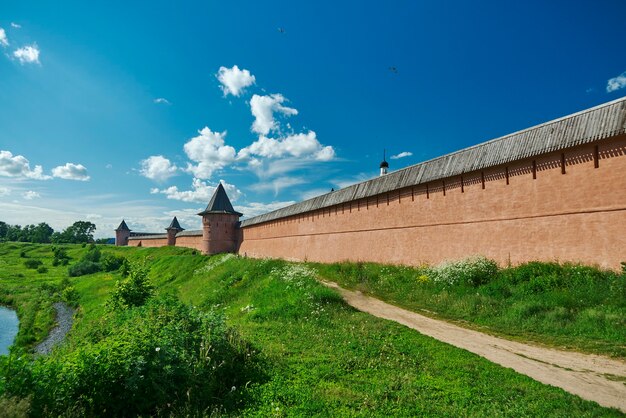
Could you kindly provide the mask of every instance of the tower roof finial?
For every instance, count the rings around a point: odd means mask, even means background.
[[[388,168],[389,166],[388,162],[386,160],[386,149],[384,149],[383,154],[383,160],[380,164],[380,168]]]

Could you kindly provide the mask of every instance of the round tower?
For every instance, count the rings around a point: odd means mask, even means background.
[[[202,217],[203,233],[202,252],[208,255],[227,252],[236,252],[237,246],[237,229],[239,225],[239,217],[243,215],[234,209],[221,182],[217,187],[206,209],[198,214]]]
[[[115,244],[117,246],[127,246],[131,231],[128,227],[124,220],[122,220],[122,221],[118,227],[115,231],[116,235]]]
[[[380,176],[386,175],[388,173],[388,169],[389,165],[387,161],[386,160],[386,150],[384,150],[383,160],[380,164]]]
[[[175,246],[176,244],[176,234],[184,230],[180,225],[176,217],[174,217],[170,225],[166,228],[167,234],[167,245],[170,246]]]

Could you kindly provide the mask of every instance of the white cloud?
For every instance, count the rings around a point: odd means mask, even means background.
[[[236,153],[234,147],[225,145],[226,130],[222,133],[216,132],[212,132],[207,126],[199,132],[199,136],[193,138],[184,145],[184,150],[188,157],[198,165],[188,164],[187,171],[191,173],[196,177],[202,179],[210,179],[214,171],[219,170],[231,163],[235,161]]]
[[[275,196],[277,196],[281,190],[298,185],[303,184],[307,182],[304,178],[299,177],[295,177],[283,176],[284,177],[279,177],[270,181],[264,181],[261,183],[254,184],[249,187],[256,191],[273,191]]]
[[[32,191],[28,191],[24,193],[22,195],[25,200],[32,200],[40,197],[40,194],[38,192]]]
[[[0,197],[7,196],[11,194],[11,189],[4,187],[0,187]]]
[[[165,98],[157,98],[152,101],[156,104],[161,104],[170,105],[171,103],[170,101]]]
[[[262,135],[267,135],[270,131],[274,131],[278,130],[278,125],[274,118],[274,113],[280,113],[286,116],[297,115],[298,113],[297,109],[286,107],[281,104],[287,100],[280,94],[274,94],[267,96],[261,96],[254,94],[250,102],[251,111],[255,119],[251,130]]]
[[[289,157],[304,158],[308,158],[321,161],[328,161],[333,159],[335,155],[334,149],[330,146],[323,146],[318,140],[314,131],[309,131],[307,134],[301,133],[277,139],[261,136],[257,141],[239,151],[239,158],[246,158],[254,155],[262,157],[273,158]]]
[[[16,23],[12,22],[10,23],[11,27],[18,29],[20,29],[22,26]]]
[[[163,189],[153,188],[149,193],[156,194],[164,194],[169,199],[178,200],[186,202],[194,202],[207,204],[211,198],[217,186],[210,185],[197,178],[194,178],[192,184],[192,190],[180,191],[177,186],[173,186]],[[227,193],[228,196],[231,201],[236,201],[242,194],[240,190],[234,185],[228,183],[223,180],[220,180]]]
[[[20,64],[31,63],[35,63],[40,64],[39,58],[40,52],[38,45],[34,44],[32,45],[23,47],[18,49],[13,52],[14,57],[19,60]]]
[[[411,156],[414,154],[412,152],[404,151],[406,152],[402,152],[396,155],[392,155],[390,158],[395,160]]]
[[[68,180],[87,181],[91,178],[87,173],[86,167],[81,164],[66,163],[64,166],[59,166],[52,169],[52,175],[55,177]]]
[[[6,47],[9,45],[8,38],[7,38],[5,30],[2,28],[0,28],[0,46]]]
[[[236,64],[232,68],[220,67],[216,76],[221,84],[221,88],[225,96],[231,94],[237,97],[241,95],[244,92],[245,88],[254,84],[256,80],[254,75],[251,75],[250,71],[246,69],[240,70]]]
[[[606,91],[609,93],[626,87],[626,71],[616,77],[609,79],[607,83]]]
[[[175,175],[178,170],[178,167],[170,162],[170,160],[160,155],[153,156],[141,161],[141,166],[140,173],[147,178],[155,181],[162,182]]]
[[[36,165],[32,171],[30,168],[29,161],[24,156],[20,155],[13,156],[11,152],[3,150],[0,150],[0,176],[15,177],[22,177],[39,180],[47,180],[51,178],[49,175],[44,175],[42,166]]]
[[[285,201],[283,202],[259,203],[254,202],[241,205],[234,206],[235,210],[242,213],[246,219],[252,217],[259,215],[288,206],[297,203],[294,201]]]
[[[323,188],[317,188],[319,189],[314,189],[306,191],[300,194],[302,200],[307,200],[321,195],[326,194],[331,192],[331,188],[327,188],[321,189]]]

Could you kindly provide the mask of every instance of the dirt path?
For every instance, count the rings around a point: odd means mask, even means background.
[[[467,350],[502,366],[511,368],[540,382],[561,388],[584,399],[594,401],[603,406],[617,408],[626,413],[626,363],[601,356],[562,351],[535,346],[507,340],[460,327],[440,320],[436,320],[386,303],[358,292],[346,290],[334,283],[322,282],[327,286],[339,291],[348,304],[363,312],[382,318],[397,322],[443,342]]]
[[[35,353],[39,355],[46,355],[50,353],[54,347],[62,342],[72,326],[74,310],[62,302],[57,302],[53,305],[56,311],[56,318],[57,326],[52,329],[45,340],[35,347]]]

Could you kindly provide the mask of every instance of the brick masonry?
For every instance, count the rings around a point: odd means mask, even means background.
[[[617,270],[626,259],[626,134],[614,138],[470,173],[302,214],[241,228],[239,253],[254,257],[277,257],[295,260],[330,262],[349,260],[414,265],[433,263],[480,254],[496,260],[502,265],[517,264],[531,260],[580,262]]]

